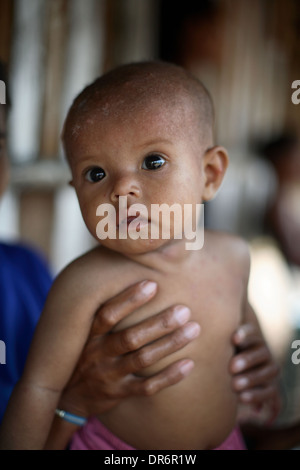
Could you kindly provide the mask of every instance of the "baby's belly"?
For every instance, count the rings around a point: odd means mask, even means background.
[[[231,377],[228,370],[233,351],[231,339],[240,319],[240,304],[238,296],[233,296],[225,301],[220,294],[213,292],[208,298],[204,289],[195,293],[184,285],[185,279],[181,280],[182,284],[181,289],[174,289],[172,278],[167,286],[163,284],[161,279],[157,279],[161,290],[151,303],[143,307],[120,323],[116,329],[122,329],[162,311],[171,305],[188,305],[192,313],[191,319],[198,321],[201,327],[200,336],[185,347],[140,372],[140,377],[150,377],[176,361],[188,358],[192,359],[195,365],[190,375],[179,383],[166,388],[153,396],[145,397],[134,397],[124,400],[115,408],[99,418],[106,426],[121,439],[137,449],[191,449],[198,450],[215,448],[222,444],[235,426],[237,410],[237,396],[232,392]],[[184,296],[179,292],[188,292]]]
[[[125,442],[138,449],[173,449],[190,450],[212,449],[219,446],[228,436],[235,426],[237,409],[237,399],[231,388],[231,378],[227,372],[230,355],[228,351],[228,358],[224,356],[216,368],[211,362],[206,360],[202,365],[197,364],[191,375],[178,384],[171,386],[152,396],[127,399],[114,409],[99,418],[104,425]]]

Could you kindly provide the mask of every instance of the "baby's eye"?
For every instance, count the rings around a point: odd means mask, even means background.
[[[142,164],[142,168],[146,170],[155,170],[159,168],[164,165],[166,161],[165,160],[161,155],[155,154],[151,154],[145,158]]]
[[[106,175],[104,170],[100,167],[94,167],[90,169],[85,173],[85,179],[86,177],[87,181],[94,183],[98,182],[103,179]]]

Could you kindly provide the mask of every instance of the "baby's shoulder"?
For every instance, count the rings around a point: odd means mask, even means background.
[[[96,247],[80,256],[71,262],[59,273],[54,282],[54,289],[62,290],[66,293],[72,293],[73,298],[87,293],[91,296],[97,294],[98,298],[101,292],[103,297],[110,292],[110,285],[114,286],[118,285],[118,279],[121,278],[122,266],[127,262],[122,256],[117,253],[108,250],[102,247]],[[105,290],[103,287],[105,284]]]
[[[62,273],[70,275],[75,275],[80,271],[81,275],[87,271],[90,273],[100,273],[107,270],[109,268],[113,269],[113,268],[116,263],[120,264],[123,257],[116,252],[107,249],[101,246],[97,246],[86,252],[72,261],[63,269]]]

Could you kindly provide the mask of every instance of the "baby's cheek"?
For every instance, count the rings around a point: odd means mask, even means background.
[[[82,216],[85,223],[85,224],[92,235],[93,237],[97,238],[96,232],[97,226],[98,223],[100,219],[97,215],[97,206],[94,205],[96,204],[85,202],[80,202],[80,207]]]

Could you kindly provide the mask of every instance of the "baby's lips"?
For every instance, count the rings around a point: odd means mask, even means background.
[[[125,224],[129,225],[139,217],[137,216],[128,216],[128,217],[122,220],[120,224],[119,222],[117,225],[118,228],[121,225]],[[136,225],[137,225],[137,228],[140,224],[144,225],[149,224],[149,220],[147,219],[139,218]]]
[[[129,224],[133,221],[139,217],[137,216],[128,216],[127,219],[127,224]],[[138,219],[140,220],[138,221],[143,223],[144,221],[144,219]],[[126,220],[125,218],[125,220],[124,223]]]

